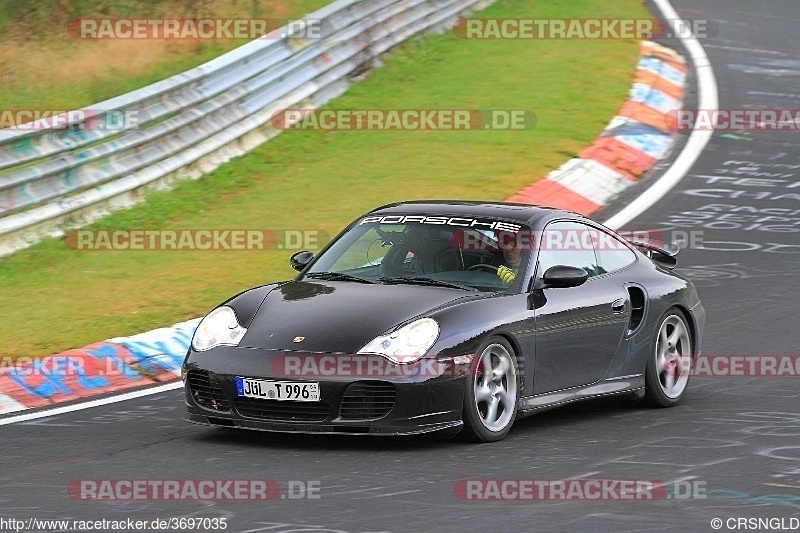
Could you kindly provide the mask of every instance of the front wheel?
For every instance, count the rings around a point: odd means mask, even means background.
[[[508,433],[516,418],[519,397],[518,388],[518,368],[514,350],[505,339],[495,337],[484,343],[477,353],[467,380],[463,410],[464,428],[462,432],[464,437],[473,442],[491,442],[500,440]]]
[[[686,392],[692,365],[692,343],[691,334],[685,318],[681,312],[676,309],[670,309],[662,318],[652,345],[651,352],[647,362],[645,377],[646,390],[644,399],[646,403],[658,407],[670,407],[680,402]]]

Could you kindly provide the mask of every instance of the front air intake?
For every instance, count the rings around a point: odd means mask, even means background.
[[[187,382],[190,395],[196,404],[203,408],[219,412],[230,412],[230,406],[219,383],[214,375],[205,371],[192,370],[187,373],[186,383]]]
[[[344,393],[340,406],[340,417],[343,419],[360,420],[381,418],[390,412],[395,403],[396,393],[394,384],[382,381],[359,381],[348,386]]]

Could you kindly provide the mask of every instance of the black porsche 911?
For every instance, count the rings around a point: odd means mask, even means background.
[[[293,280],[256,287],[233,297],[210,312],[198,326],[183,365],[187,410],[185,420],[201,424],[272,431],[365,434],[459,433],[474,441],[496,441],[505,436],[518,416],[574,401],[612,395],[631,395],[653,406],[669,407],[684,397],[691,369],[700,352],[705,313],[692,283],[673,272],[678,248],[670,244],[629,241],[592,220],[565,210],[519,204],[442,201],[392,203],[371,211],[350,224],[317,255],[302,251],[291,256],[290,265],[301,273]]]

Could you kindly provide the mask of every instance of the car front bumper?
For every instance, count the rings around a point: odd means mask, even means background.
[[[247,348],[221,347],[204,352],[190,352],[183,366],[186,407],[185,420],[192,423],[237,428],[279,432],[378,435],[408,435],[437,432],[447,435],[459,433],[462,425],[462,411],[468,363],[458,364],[452,360],[426,360],[402,366],[402,373],[391,367],[392,363],[384,363],[376,373],[352,372],[310,376],[288,376],[274,373],[276,362],[287,355],[278,351]],[[235,377],[245,377],[268,380],[314,381],[320,384],[320,402],[310,402],[245,398],[237,395]],[[350,356],[331,354],[313,354],[330,358]]]

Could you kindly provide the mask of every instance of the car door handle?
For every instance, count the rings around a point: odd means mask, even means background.
[[[618,299],[611,303],[611,308],[614,313],[620,313],[624,311],[625,309],[626,300],[624,299]]]

